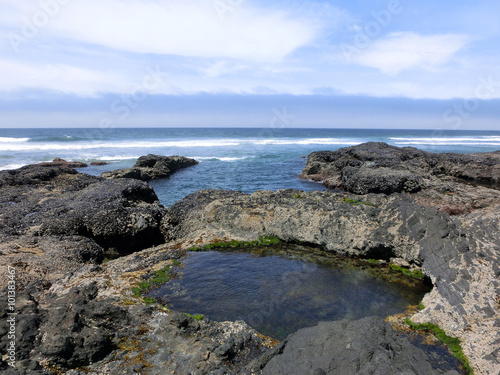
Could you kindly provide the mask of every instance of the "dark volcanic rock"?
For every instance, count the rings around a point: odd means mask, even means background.
[[[420,190],[422,185],[422,177],[415,175],[408,171],[393,170],[383,167],[375,169],[367,167],[353,168],[355,167],[344,167],[341,172],[342,187],[348,191],[362,195],[370,193],[382,193],[386,194],[406,192],[414,193]]]
[[[62,296],[49,295],[43,302],[42,307],[27,290],[17,293],[16,316],[16,328],[17,332],[16,349],[16,363],[28,373],[38,367],[37,362],[47,361],[53,365],[61,366],[65,368],[84,366],[103,358],[117,347],[113,340],[118,329],[126,327],[131,320],[127,311],[108,302],[95,300],[98,290],[94,282],[85,287],[74,288],[68,293]],[[6,335],[6,320],[3,316],[0,325],[0,334],[1,342],[0,354],[4,354]],[[1,299],[0,306],[4,311],[4,298]]]
[[[427,198],[442,199],[435,196],[436,192],[442,194],[471,195],[458,201],[456,205],[466,206],[465,202],[478,205],[478,201],[486,201],[490,205],[494,199],[488,189],[477,191],[472,187],[463,186],[464,182],[488,188],[500,189],[500,152],[473,154],[455,154],[447,153],[439,154],[422,151],[411,147],[400,148],[381,143],[371,142],[356,146],[343,148],[333,152],[327,151],[315,152],[309,155],[307,164],[300,177],[324,182],[325,186],[332,188],[340,188],[356,194],[381,193],[389,194],[405,192],[416,193],[423,189],[434,190],[434,194],[427,194]],[[451,198],[445,196],[446,201]]]
[[[144,182],[133,180],[106,180],[101,178],[78,173],[73,169],[32,165],[17,170],[0,172],[0,250],[6,258],[4,264],[20,262],[28,267],[21,277],[36,276],[37,271],[42,279],[51,273],[55,278],[58,272],[66,272],[84,262],[101,262],[106,251],[109,256],[123,255],[162,243],[166,240],[160,227],[161,221],[166,212],[165,208],[159,204],[157,197],[152,188]]]
[[[105,301],[94,301],[98,290],[94,283],[84,288],[74,289],[61,297],[49,297],[44,302],[48,307],[41,312],[43,324],[40,329],[40,341],[35,351],[35,357],[48,359],[50,363],[69,368],[87,365],[102,359],[116,347],[112,340],[118,328],[126,327],[130,320],[127,311]]]
[[[27,234],[44,235],[78,235],[90,238],[105,248],[114,248],[119,252],[126,253],[138,248],[145,248],[163,242],[163,237],[159,228],[159,222],[165,210],[159,204],[155,193],[147,184],[133,180],[122,180],[112,181],[77,173],[71,170],[29,166],[18,171],[0,172],[0,205],[2,209],[0,224],[0,235],[23,235]]]
[[[77,168],[84,168],[89,166],[85,163],[81,162],[69,162],[63,159],[59,158],[55,158],[52,162],[46,162],[37,164],[41,166],[54,167],[58,167]]]
[[[263,369],[262,375],[336,374],[355,375],[355,374],[388,375],[412,374],[417,375],[424,374],[429,375],[442,373],[433,369],[427,355],[394,330],[391,326],[380,318],[370,317],[355,321],[322,322],[315,327],[302,329],[287,338],[279,349],[282,353],[273,357]]]
[[[169,156],[169,157],[150,154],[149,155],[140,157],[133,168],[129,168],[112,171],[101,174],[102,177],[110,179],[127,178],[132,178],[147,181],[168,177],[177,171],[184,168],[198,164],[196,160],[178,156]]]

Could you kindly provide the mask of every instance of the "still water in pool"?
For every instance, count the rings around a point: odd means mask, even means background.
[[[320,262],[313,263],[298,256],[296,252],[280,251],[280,255],[269,255],[269,250],[264,253],[207,251],[209,252],[192,252],[182,261],[183,267],[179,269],[179,277],[170,281],[160,288],[149,293],[150,297],[163,297],[171,309],[193,314],[199,313],[210,319],[220,321],[241,319],[260,332],[277,339],[282,339],[301,328],[315,325],[320,321],[328,320],[355,319],[373,315],[384,317],[404,311],[409,305],[417,304],[429,289],[419,281],[409,280],[405,284],[397,282],[392,283],[375,276],[372,271],[339,262],[338,258],[321,258]]]

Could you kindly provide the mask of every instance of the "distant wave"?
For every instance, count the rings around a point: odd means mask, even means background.
[[[223,161],[230,162],[234,161],[247,159],[249,157],[218,157],[214,156],[208,157],[199,157],[193,156],[195,157],[189,157],[191,158],[200,161]]]
[[[20,138],[4,137],[0,137],[0,143],[4,143],[21,142],[26,142],[30,140],[30,138]]]
[[[103,161],[115,161],[128,160],[137,159],[141,156],[135,155],[125,155],[121,156],[108,156],[92,157],[88,159],[93,159]]]
[[[410,138],[400,137],[391,137],[390,140],[395,142],[393,143],[400,145],[404,144],[409,145],[426,145],[430,144],[435,145],[484,145],[495,146],[500,145],[500,136],[488,136],[466,137],[440,137],[436,136],[431,138],[419,137]]]
[[[437,141],[438,140],[431,142],[394,142],[395,145],[425,145],[446,146],[452,145],[471,146],[500,146],[500,142],[445,142]]]
[[[308,138],[304,139],[223,139],[164,141],[133,141],[103,142],[59,143],[31,142],[23,144],[18,143],[14,144],[7,142],[0,144],[0,151],[39,151],[62,150],[82,150],[111,148],[115,149],[138,148],[170,148],[219,147],[246,145],[292,145],[296,144],[301,145],[313,144],[330,145],[354,145],[362,143],[361,141],[357,142],[333,138]]]
[[[63,135],[65,136],[54,136],[39,138],[31,138],[30,137],[29,142],[37,143],[52,142],[73,142],[77,141],[81,142],[82,141],[93,141],[91,140],[93,139],[76,137],[68,135]]]
[[[357,141],[349,140],[338,138],[307,138],[305,139],[271,139],[255,140],[248,142],[253,144],[262,145],[292,145],[296,144],[301,145],[315,144],[322,145],[357,145],[362,143],[362,141]]]

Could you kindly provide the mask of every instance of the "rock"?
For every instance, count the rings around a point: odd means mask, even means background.
[[[39,316],[38,305],[31,295],[25,291],[19,291],[16,296],[16,311],[18,314],[15,318],[16,338],[16,361],[24,360],[29,358],[30,351],[33,349],[35,340],[41,320]],[[0,303],[0,345],[2,349],[2,354],[4,354],[3,350],[8,347],[10,340],[8,336],[10,325],[7,321],[8,317],[7,315],[8,307],[7,305],[6,290],[3,290],[0,294],[1,298]]]
[[[344,195],[328,192],[301,192],[296,190],[260,191],[250,195],[236,192],[206,190],[193,193],[172,206],[168,216],[164,217],[164,225],[169,239],[190,238],[194,241],[203,234],[207,241],[226,238],[230,239],[253,240],[260,236],[277,236],[286,241],[300,241],[323,246],[340,254],[388,260],[396,256],[418,265],[421,261],[422,244],[442,241],[440,236],[445,235],[455,239],[459,237],[455,224],[451,222],[446,214],[441,214],[432,208],[420,207],[405,196],[396,194],[390,197],[373,196],[359,202],[354,196],[348,197]],[[431,231],[431,225],[435,228],[442,228],[443,233]]]
[[[500,210],[498,190],[482,186],[488,184],[487,173],[495,176],[497,153],[485,155],[436,157],[415,149],[399,149],[380,144],[342,150],[340,158],[328,152],[316,153],[310,171],[324,180],[326,170],[331,184],[346,184],[358,192],[378,191],[384,194],[357,195],[329,192],[304,192],[296,190],[262,191],[251,194],[229,191],[206,190],[191,194],[167,210],[160,205],[154,192],[146,183],[129,179],[111,180],[80,174],[70,167],[30,166],[0,173],[0,274],[6,274],[6,265],[15,266],[18,290],[19,330],[24,342],[19,347],[19,373],[42,373],[40,365],[57,366],[71,374],[80,374],[79,365],[90,373],[149,373],[246,374],[263,372],[268,374],[351,373],[368,374],[413,373],[436,374],[428,357],[378,318],[368,318],[354,322],[328,322],[297,332],[271,350],[265,349],[257,333],[242,322],[197,321],[183,314],[170,312],[158,304],[146,306],[140,297],[133,296],[131,288],[181,256],[189,247],[230,240],[254,240],[261,236],[277,236],[286,241],[300,241],[323,246],[329,251],[355,256],[389,260],[397,258],[398,264],[409,267],[420,266],[435,287],[424,299],[425,308],[412,317],[413,321],[437,323],[449,335],[459,338],[465,354],[477,374],[498,373],[500,368],[498,357],[500,273]],[[4,289],[0,296],[0,354],[4,355],[6,297]],[[447,214],[464,202],[474,204],[473,209],[452,217]],[[417,199],[443,200],[438,208],[422,206]],[[122,257],[99,265],[105,254]],[[140,168],[151,168],[147,157]],[[471,165],[476,165],[481,173],[473,174]],[[8,279],[2,278],[0,288]]]
[[[367,167],[353,168],[355,167],[344,167],[341,172],[342,187],[349,191],[360,195],[364,195],[370,193],[381,193],[388,194],[406,192],[414,193],[420,190],[422,185],[422,177],[415,175],[408,171],[393,170],[383,167],[375,169]]]
[[[109,163],[103,161],[100,161],[96,162],[91,162],[91,165],[94,166],[99,166],[108,165]]]
[[[41,166],[52,167],[57,167],[76,168],[84,168],[89,166],[85,163],[81,162],[69,162],[63,159],[59,158],[55,158],[52,162],[46,162],[37,164]]]
[[[48,307],[41,312],[43,324],[40,328],[40,336],[41,340],[35,349],[34,358],[40,360],[45,359],[53,364],[69,368],[84,366],[102,359],[116,347],[112,340],[118,328],[126,326],[130,320],[126,311],[105,301],[95,301],[97,290],[95,283],[88,286],[72,290],[67,294],[61,297],[50,297],[44,301]]]
[[[327,151],[314,152],[310,156],[300,177],[324,182],[327,188],[340,189],[357,194],[380,193],[388,194],[405,192],[410,193],[419,204],[435,206],[443,212],[448,212],[454,215],[462,214],[491,205],[500,198],[500,152],[473,154],[454,154],[448,153],[438,154],[426,152],[410,147],[400,148],[377,142],[371,142],[341,149],[333,152]],[[451,207],[462,207],[460,211]]]
[[[144,182],[133,180],[109,180],[78,173],[73,169],[62,167],[51,167],[32,165],[17,170],[0,172],[0,249],[5,261],[0,266],[0,270],[9,263],[21,263],[25,268],[22,274],[24,282],[34,282],[37,274],[40,279],[45,280],[59,277],[63,273],[77,268],[84,262],[100,263],[106,254],[110,257],[126,254],[166,242],[160,226],[161,220],[167,211],[159,202],[152,188]]]
[[[108,179],[131,178],[147,181],[168,177],[179,170],[199,163],[195,160],[179,156],[169,156],[169,157],[150,154],[149,155],[140,157],[133,168],[128,168],[102,173],[101,176]]]
[[[361,374],[399,375],[404,374],[441,374],[442,372],[433,369],[430,361],[424,352],[410,343],[407,338],[398,333],[387,323],[380,318],[370,317],[355,321],[321,322],[315,327],[302,329],[291,335],[286,339],[282,353],[273,357],[263,369],[262,375],[317,374],[344,374],[348,375]]]

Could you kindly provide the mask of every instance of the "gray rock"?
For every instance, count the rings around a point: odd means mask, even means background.
[[[381,193],[388,194],[406,192],[414,193],[420,190],[422,185],[422,177],[416,175],[408,171],[392,170],[384,167],[378,168],[363,167],[359,168],[349,167],[344,167],[341,172],[342,185],[346,190],[360,195],[364,195],[370,193]]]
[[[118,328],[126,327],[130,320],[126,310],[104,301],[94,301],[97,294],[97,288],[95,283],[83,288],[74,289],[69,293],[61,297],[50,297],[44,301],[47,307],[41,311],[43,324],[40,328],[40,340],[35,350],[34,357],[40,360],[46,358],[52,363],[67,368],[73,368],[87,365],[104,358],[108,354],[115,349],[116,345],[112,340]]]
[[[407,338],[396,332],[390,325],[379,318],[369,317],[356,321],[323,322],[315,327],[302,329],[291,335],[286,339],[282,353],[273,357],[263,369],[262,374],[269,375],[346,374],[344,375],[365,374],[393,375],[410,374],[418,375],[423,374],[429,375],[441,373],[433,369],[429,360],[424,352],[410,343]]]

